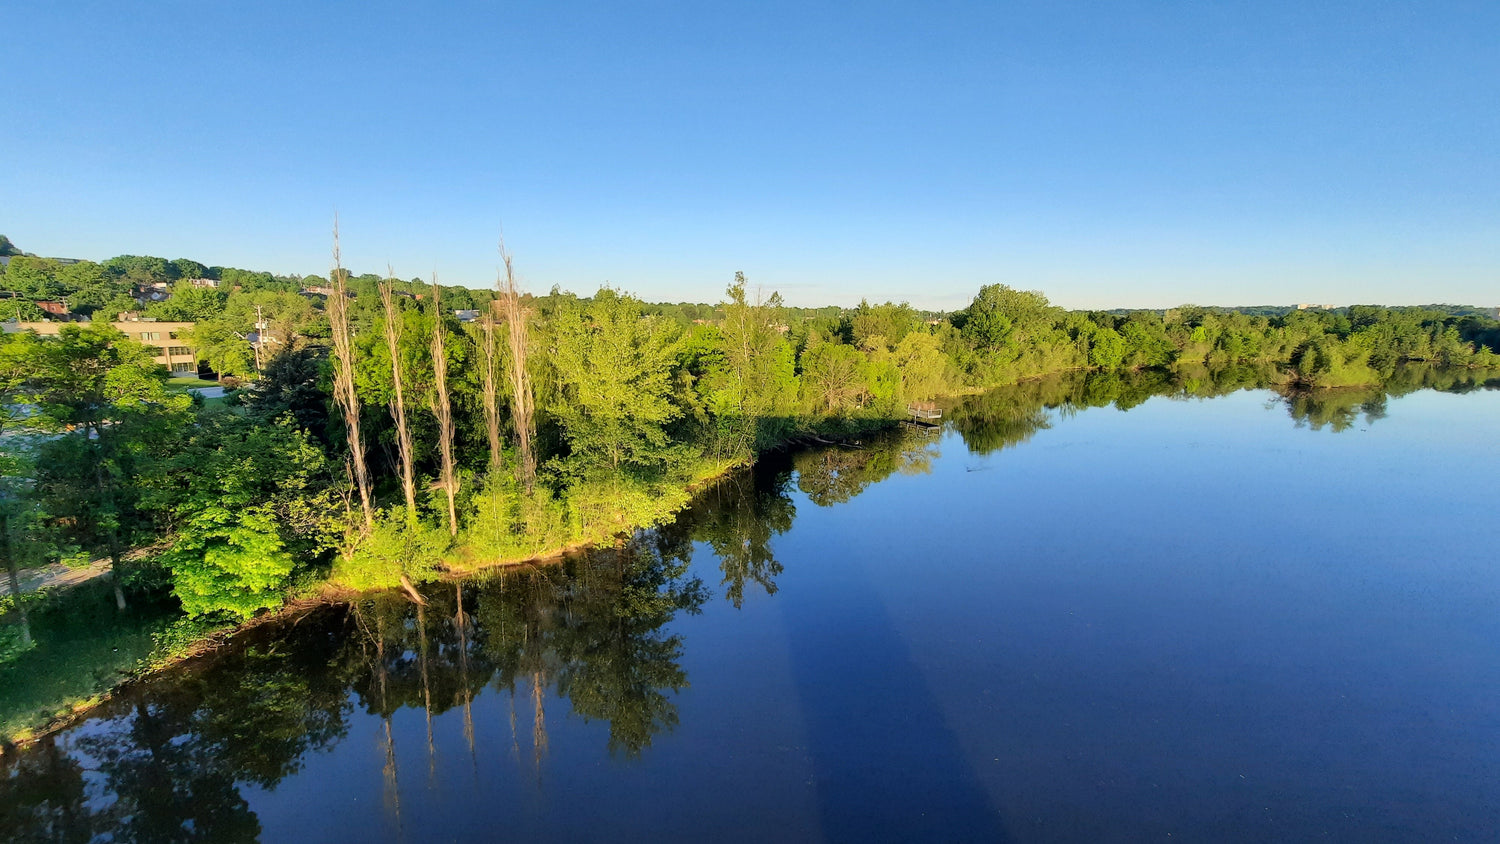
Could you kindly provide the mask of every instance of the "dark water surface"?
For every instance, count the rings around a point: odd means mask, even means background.
[[[938,434],[907,433],[852,448],[777,455],[706,493],[675,525],[556,566],[431,587],[425,610],[394,594],[249,632],[227,651],[127,692],[85,722],[0,764],[0,838],[155,840],[1017,840],[1493,840],[1500,831],[1500,513],[1500,391],[1377,393],[1284,399],[1261,389],[1196,400],[1234,385],[1144,385],[1077,378],[1028,385],[964,402]]]

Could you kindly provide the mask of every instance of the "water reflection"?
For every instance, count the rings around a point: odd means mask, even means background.
[[[1138,372],[1075,372],[1034,380],[956,401],[946,414],[947,425],[959,433],[970,452],[982,455],[1023,444],[1040,431],[1085,409],[1110,407],[1126,412],[1156,395],[1180,399],[1217,397],[1248,389],[1276,390],[1276,401],[1285,406],[1296,427],[1320,431],[1343,432],[1361,423],[1367,426],[1385,417],[1388,399],[1425,389],[1456,393],[1500,387],[1500,381],[1490,371],[1455,369],[1413,364],[1394,369],[1384,386],[1315,390],[1288,389],[1272,366],[1239,365],[1221,368],[1185,367],[1173,372],[1154,370]]]
[[[227,652],[117,695],[84,726],[0,759],[0,828],[16,840],[87,840],[101,834],[128,840],[255,840],[261,829],[239,789],[246,783],[270,789],[303,767],[309,753],[335,744],[347,734],[354,708],[381,720],[387,807],[399,822],[401,781],[396,744],[414,738],[393,727],[393,715],[405,708],[425,712],[429,777],[436,768],[431,719],[453,709],[462,709],[465,737],[474,753],[473,701],[488,688],[510,695],[512,708],[531,709],[531,761],[539,775],[547,747],[546,698],[566,700],[573,715],[608,723],[607,752],[635,757],[679,721],[671,696],[689,682],[680,664],[684,641],[663,628],[678,612],[699,613],[709,594],[699,578],[686,576],[687,560],[645,535],[618,548],[570,558],[561,565],[501,573],[484,582],[440,585],[425,590],[426,606],[394,593],[310,613],[279,630],[253,630]]]
[[[775,552],[775,539],[792,528],[801,499],[821,508],[849,501],[891,475],[926,473],[940,454],[932,433],[909,429],[842,446],[768,455],[756,471],[738,474],[702,493],[675,524],[639,535],[619,547],[571,557],[557,565],[500,572],[482,580],[430,586],[421,606],[396,593],[314,610],[285,623],[248,631],[222,652],[117,695],[80,726],[0,758],[0,830],[15,840],[255,840],[262,832],[245,787],[271,790],[308,766],[314,753],[338,746],[358,723],[375,726],[387,814],[400,827],[403,789],[459,763],[439,756],[433,720],[452,712],[461,720],[467,769],[497,749],[478,746],[475,710],[483,698],[502,701],[508,718],[505,752],[539,781],[546,776],[551,729],[566,715],[607,726],[599,756],[638,759],[679,724],[678,693],[688,687],[684,637],[670,622],[705,610],[716,589],[689,572],[695,546],[707,546],[719,568],[717,589],[736,610],[757,595],[774,596],[786,568]],[[1088,408],[1131,409],[1151,397],[1204,398],[1267,385],[1275,374],[1255,367],[1134,374],[1076,374],[1035,381],[954,402],[944,420],[971,452],[986,454],[1010,448]],[[1407,366],[1383,389],[1285,393],[1277,398],[1296,426],[1337,432],[1383,419],[1389,398],[1424,388],[1460,392],[1487,387],[1484,375]],[[810,712],[814,750],[871,743],[844,715],[872,699],[892,698],[920,672],[910,667],[881,689],[869,686],[821,692],[837,705]],[[900,641],[892,625],[872,627],[879,601],[870,596],[861,639],[844,642],[848,653],[895,652]],[[847,826],[871,788],[855,778],[846,793],[825,782],[825,815]],[[916,721],[909,744],[931,756],[944,746],[948,769],[962,768],[962,748]],[[836,648],[822,654],[798,652],[794,668],[808,677],[838,676],[822,669],[845,658]],[[906,725],[912,709],[890,716]],[[916,711],[938,711],[930,700]]]
[[[777,593],[775,578],[783,572],[783,565],[775,559],[771,546],[772,537],[790,530],[797,509],[788,492],[792,475],[790,462],[784,454],[770,455],[760,471],[736,474],[704,491],[675,523],[660,530],[658,534],[681,549],[684,556],[690,555],[692,541],[706,543],[718,558],[725,598],[738,609],[744,605],[746,583],[757,585],[767,596]]]
[[[128,689],[110,702],[83,728],[44,740],[22,754],[5,757],[0,786],[0,826],[12,840],[88,841],[100,834],[121,840],[165,841],[193,839],[255,841],[261,829],[239,789],[246,783],[270,788],[301,768],[306,755],[343,737],[349,712],[343,678],[329,669],[333,638],[323,635],[287,651],[267,647],[262,643],[225,654],[208,671],[183,670],[147,689]]]

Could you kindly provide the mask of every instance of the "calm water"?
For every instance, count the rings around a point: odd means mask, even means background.
[[[1500,473],[1500,391],[1375,393],[1286,401],[1265,390],[1234,390],[1234,381],[1151,382],[1072,378],[1004,390],[951,409],[944,431],[775,457],[710,491],[674,525],[562,565],[431,587],[423,611],[396,595],[314,612],[119,697],[91,719],[0,765],[0,837],[250,840],[1076,840],[1174,838],[1197,840],[1493,840],[1500,832],[1500,573],[1494,480]]]

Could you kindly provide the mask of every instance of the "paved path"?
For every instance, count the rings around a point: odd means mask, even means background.
[[[44,567],[21,570],[19,578],[21,590],[24,593],[38,591],[45,588],[64,587],[72,586],[85,582],[108,572],[111,564],[107,558],[92,562],[88,566],[72,567],[59,563],[54,563]],[[0,574],[0,595],[10,595],[9,574]]]

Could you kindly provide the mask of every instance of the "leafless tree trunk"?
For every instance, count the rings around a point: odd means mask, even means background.
[[[483,364],[482,381],[483,403],[490,454],[489,471],[493,476],[502,469],[502,449],[498,403],[498,351],[495,345],[495,324],[493,303],[490,311],[481,319]]]
[[[443,312],[440,297],[440,290],[435,273],[432,280],[433,304],[435,315],[431,349],[433,361],[435,387],[434,408],[439,424],[441,467],[441,483],[447,497],[450,535],[457,536],[456,495],[458,488],[452,452],[454,436],[452,413],[448,394]]]
[[[352,339],[348,320],[347,273],[342,267],[338,223],[335,217],[333,249],[332,294],[328,299],[328,313],[337,364],[334,374],[334,395],[345,417],[347,440],[367,531],[373,528],[374,518],[369,476],[360,433],[360,408],[354,382]]]
[[[385,314],[385,335],[391,359],[393,386],[392,414],[397,427],[397,438],[407,516],[408,527],[415,527],[417,520],[413,458],[413,448],[404,403],[404,381],[400,357],[400,343],[402,323],[394,301],[392,286],[393,272],[388,268],[388,282],[380,286],[380,294]]]
[[[512,394],[512,412],[521,464],[522,477],[527,493],[532,492],[535,483],[536,461],[533,443],[535,428],[532,388],[527,368],[528,342],[526,321],[528,316],[521,305],[513,267],[512,257],[501,240],[499,249],[504,268],[504,277],[497,284],[507,326],[510,363],[509,377]]]

